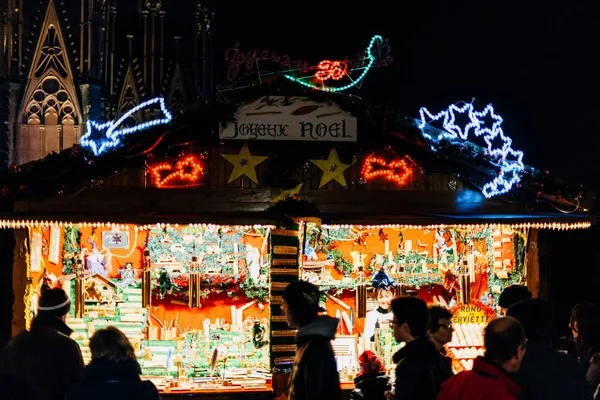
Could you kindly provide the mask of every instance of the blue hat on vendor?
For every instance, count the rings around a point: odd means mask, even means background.
[[[396,287],[396,281],[388,275],[382,267],[372,278],[372,284],[375,289],[389,290]]]

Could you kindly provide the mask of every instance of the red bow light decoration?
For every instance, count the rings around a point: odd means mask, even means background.
[[[320,70],[315,73],[315,78],[321,81],[325,81],[329,79],[338,80],[342,79],[346,75],[348,71],[348,64],[343,61],[334,61],[324,60],[319,63],[317,68]]]
[[[199,158],[193,155],[189,155],[179,159],[175,165],[167,162],[155,165],[150,168],[150,173],[153,185],[158,188],[182,188],[198,186],[202,183],[202,177],[204,174],[204,161],[202,157]]]
[[[373,155],[369,155],[364,161],[361,175],[366,182],[380,177],[398,184],[399,185],[404,185],[412,174],[413,170],[408,164],[405,157],[401,159],[396,158],[388,162],[384,158]]]

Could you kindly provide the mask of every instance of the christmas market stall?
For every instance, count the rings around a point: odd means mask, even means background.
[[[282,293],[288,283],[302,278],[319,286],[325,311],[340,320],[333,346],[344,388],[350,388],[359,368],[357,357],[368,348],[380,355],[389,371],[393,366],[392,354],[401,346],[391,337],[389,301],[396,295],[415,295],[453,311],[455,334],[447,349],[456,370],[470,369],[474,358],[482,352],[482,327],[497,314],[497,297],[509,285],[526,285],[536,297],[544,277],[540,275],[537,254],[538,231],[546,229],[565,230],[589,228],[593,219],[587,214],[585,193],[551,197],[549,176],[523,164],[523,154],[502,129],[502,119],[491,106],[479,107],[472,103],[458,103],[436,113],[423,108],[410,117],[370,105],[355,96],[340,93],[346,86],[326,86],[358,69],[360,81],[376,60],[371,50],[383,39],[374,37],[367,51],[366,63],[353,67],[345,62],[319,64],[319,69],[274,75],[275,79],[242,89],[221,92],[227,102],[196,106],[173,118],[162,98],[148,100],[108,124],[91,123],[79,145],[26,166],[15,167],[1,179],[3,193],[15,200],[12,211],[0,215],[0,228],[13,230],[15,240],[13,274],[13,334],[27,328],[35,313],[38,294],[48,287],[62,287],[71,295],[73,306],[68,321],[87,361],[90,355],[86,344],[96,329],[114,324],[132,340],[144,375],[156,384],[163,396],[224,394],[269,396],[282,392],[296,349],[293,330],[288,327],[281,309]],[[144,119],[136,125],[131,120],[133,115]],[[458,116],[469,120],[461,127]]]

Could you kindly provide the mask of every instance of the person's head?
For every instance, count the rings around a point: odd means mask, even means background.
[[[385,368],[382,361],[377,354],[369,350],[365,350],[358,358],[358,362],[360,367],[360,371],[357,376],[368,373],[375,373],[385,371]]]
[[[448,309],[438,306],[433,306],[429,308],[429,327],[428,332],[436,347],[440,348],[452,340],[452,335],[454,331],[452,323],[452,315]]]
[[[317,316],[320,311],[324,311],[319,305],[321,295],[317,287],[306,281],[301,280],[296,282],[291,283],[286,287],[282,296],[283,300],[282,307],[288,325],[293,328],[299,328],[309,323]]]
[[[569,326],[572,332],[574,339],[578,338],[580,330],[587,330],[586,328],[590,325],[594,325],[600,318],[600,306],[596,304],[592,303],[581,303],[575,305],[572,310],[570,319]]]
[[[120,330],[113,326],[109,326],[95,332],[93,336],[90,338],[89,345],[91,352],[92,360],[103,359],[107,359],[112,361],[119,362],[131,359],[136,359],[135,352],[133,347],[126,336]]]
[[[391,306],[391,301],[392,301],[394,297],[393,288],[391,287],[388,287],[384,288],[380,288],[376,289],[376,297],[378,305],[382,308],[386,310],[389,310]]]
[[[600,349],[600,306],[593,303],[584,303],[574,306],[569,325],[572,331],[576,343],[576,347],[578,355],[586,358],[590,356],[590,352],[597,353]]]
[[[518,371],[522,360],[526,350],[525,346],[526,342],[526,338],[524,329],[518,321],[511,317],[503,317],[492,320],[487,326],[484,331],[484,338],[485,358],[499,365],[505,370],[510,373],[514,373]]]
[[[392,324],[394,337],[397,342],[409,342],[415,339],[426,335],[429,322],[429,311],[426,302],[418,297],[406,296],[402,296],[392,300],[391,305],[393,316]]]
[[[518,320],[524,328],[526,336],[529,341],[546,340],[550,340],[552,336],[552,331],[554,315],[551,307],[548,302],[542,299],[528,299],[516,303],[509,307],[506,313],[507,316],[512,317]]]
[[[71,304],[69,297],[63,289],[59,288],[52,288],[54,289],[49,289],[43,292],[40,297],[38,303],[38,310],[37,317],[42,318],[55,317],[60,319],[64,322],[70,310]]]
[[[501,315],[506,315],[506,310],[511,306],[516,303],[520,301],[525,300],[532,298],[532,294],[525,286],[517,285],[511,285],[503,290],[499,297],[498,303],[500,310]]]

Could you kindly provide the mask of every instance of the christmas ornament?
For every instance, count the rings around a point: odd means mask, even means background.
[[[345,164],[340,161],[338,157],[337,151],[334,147],[330,152],[328,159],[324,160],[309,160],[324,172],[319,186],[320,188],[322,187],[332,180],[334,180],[347,189],[347,184],[344,175],[344,171],[350,167],[353,163],[349,164]]]
[[[245,144],[241,149],[239,154],[235,155],[233,154],[222,154],[223,159],[224,158],[234,166],[233,170],[228,181],[230,183],[243,175],[245,175],[252,181],[258,185],[258,180],[256,174],[255,167],[267,159],[269,157],[263,156],[253,156],[251,155],[247,145]]]

